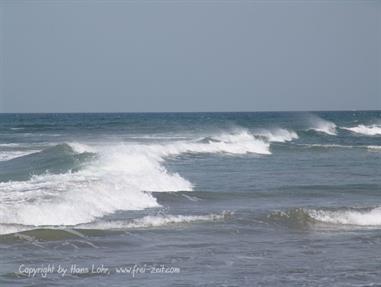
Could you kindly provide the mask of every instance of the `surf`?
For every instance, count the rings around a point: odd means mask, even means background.
[[[362,227],[371,226],[380,227],[381,225],[381,207],[376,207],[372,208],[338,208],[334,209],[312,208],[297,208],[284,211],[276,211],[270,214],[267,218],[273,222],[278,223],[282,223],[288,226],[297,227],[312,227],[313,225],[326,224],[337,226],[357,226]]]
[[[298,134],[294,131],[289,129],[278,128],[275,128],[271,129],[262,129],[255,132],[255,135],[259,136],[270,142],[276,142],[283,143],[292,141],[299,138]]]
[[[13,166],[18,172],[18,176],[12,175],[10,180],[1,180],[0,185],[0,232],[8,233],[18,229],[21,225],[28,228],[42,226],[73,226],[91,222],[120,210],[129,211],[161,207],[151,192],[166,192],[193,191],[193,184],[177,173],[168,170],[165,166],[165,161],[169,158],[184,154],[216,153],[229,155],[250,154],[270,155],[270,143],[256,137],[247,130],[240,130],[231,132],[218,133],[211,135],[212,141],[202,142],[195,140],[182,140],[163,143],[141,143],[127,142],[98,144],[94,145],[72,142],[58,145],[46,149],[40,152],[25,156],[6,162],[9,167]],[[21,166],[26,169],[20,171]],[[46,163],[57,165],[55,167]]]
[[[381,125],[374,124],[370,125],[368,125],[360,124],[360,125],[353,127],[342,127],[342,129],[347,130],[356,134],[358,134],[368,136],[374,136],[381,135]]]
[[[316,132],[325,134],[333,136],[337,135],[337,131],[336,129],[337,127],[335,123],[324,119],[315,115],[309,115],[307,119],[307,121],[310,125],[310,127],[306,130],[311,130]]]

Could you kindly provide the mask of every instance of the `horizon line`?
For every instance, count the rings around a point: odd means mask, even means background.
[[[270,113],[293,112],[301,112],[299,113],[308,112],[376,112],[381,111],[381,109],[345,109],[341,110],[269,110],[247,111],[243,110],[239,111],[138,111],[134,112],[130,111],[125,111],[121,112],[117,111],[111,112],[95,112],[83,111],[85,112],[76,111],[70,112],[66,111],[54,112],[56,111],[48,112],[0,112],[0,114],[166,114],[164,113],[171,114],[169,113],[176,114],[180,114],[213,113]]]

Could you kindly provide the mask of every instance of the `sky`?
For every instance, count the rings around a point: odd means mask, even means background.
[[[182,112],[227,111],[340,110],[381,109],[381,1],[226,1],[184,1],[138,1],[62,0],[46,1],[0,0],[0,112]]]

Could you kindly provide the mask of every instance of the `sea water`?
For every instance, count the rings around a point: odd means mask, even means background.
[[[342,112],[192,113],[78,114],[0,114],[0,286],[372,286],[381,283],[381,111],[349,111]]]

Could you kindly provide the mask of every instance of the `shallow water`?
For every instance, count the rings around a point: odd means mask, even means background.
[[[266,113],[114,114],[0,114],[0,286],[264,286],[370,286],[380,283],[381,205],[381,112]],[[47,271],[38,267],[51,267]]]

